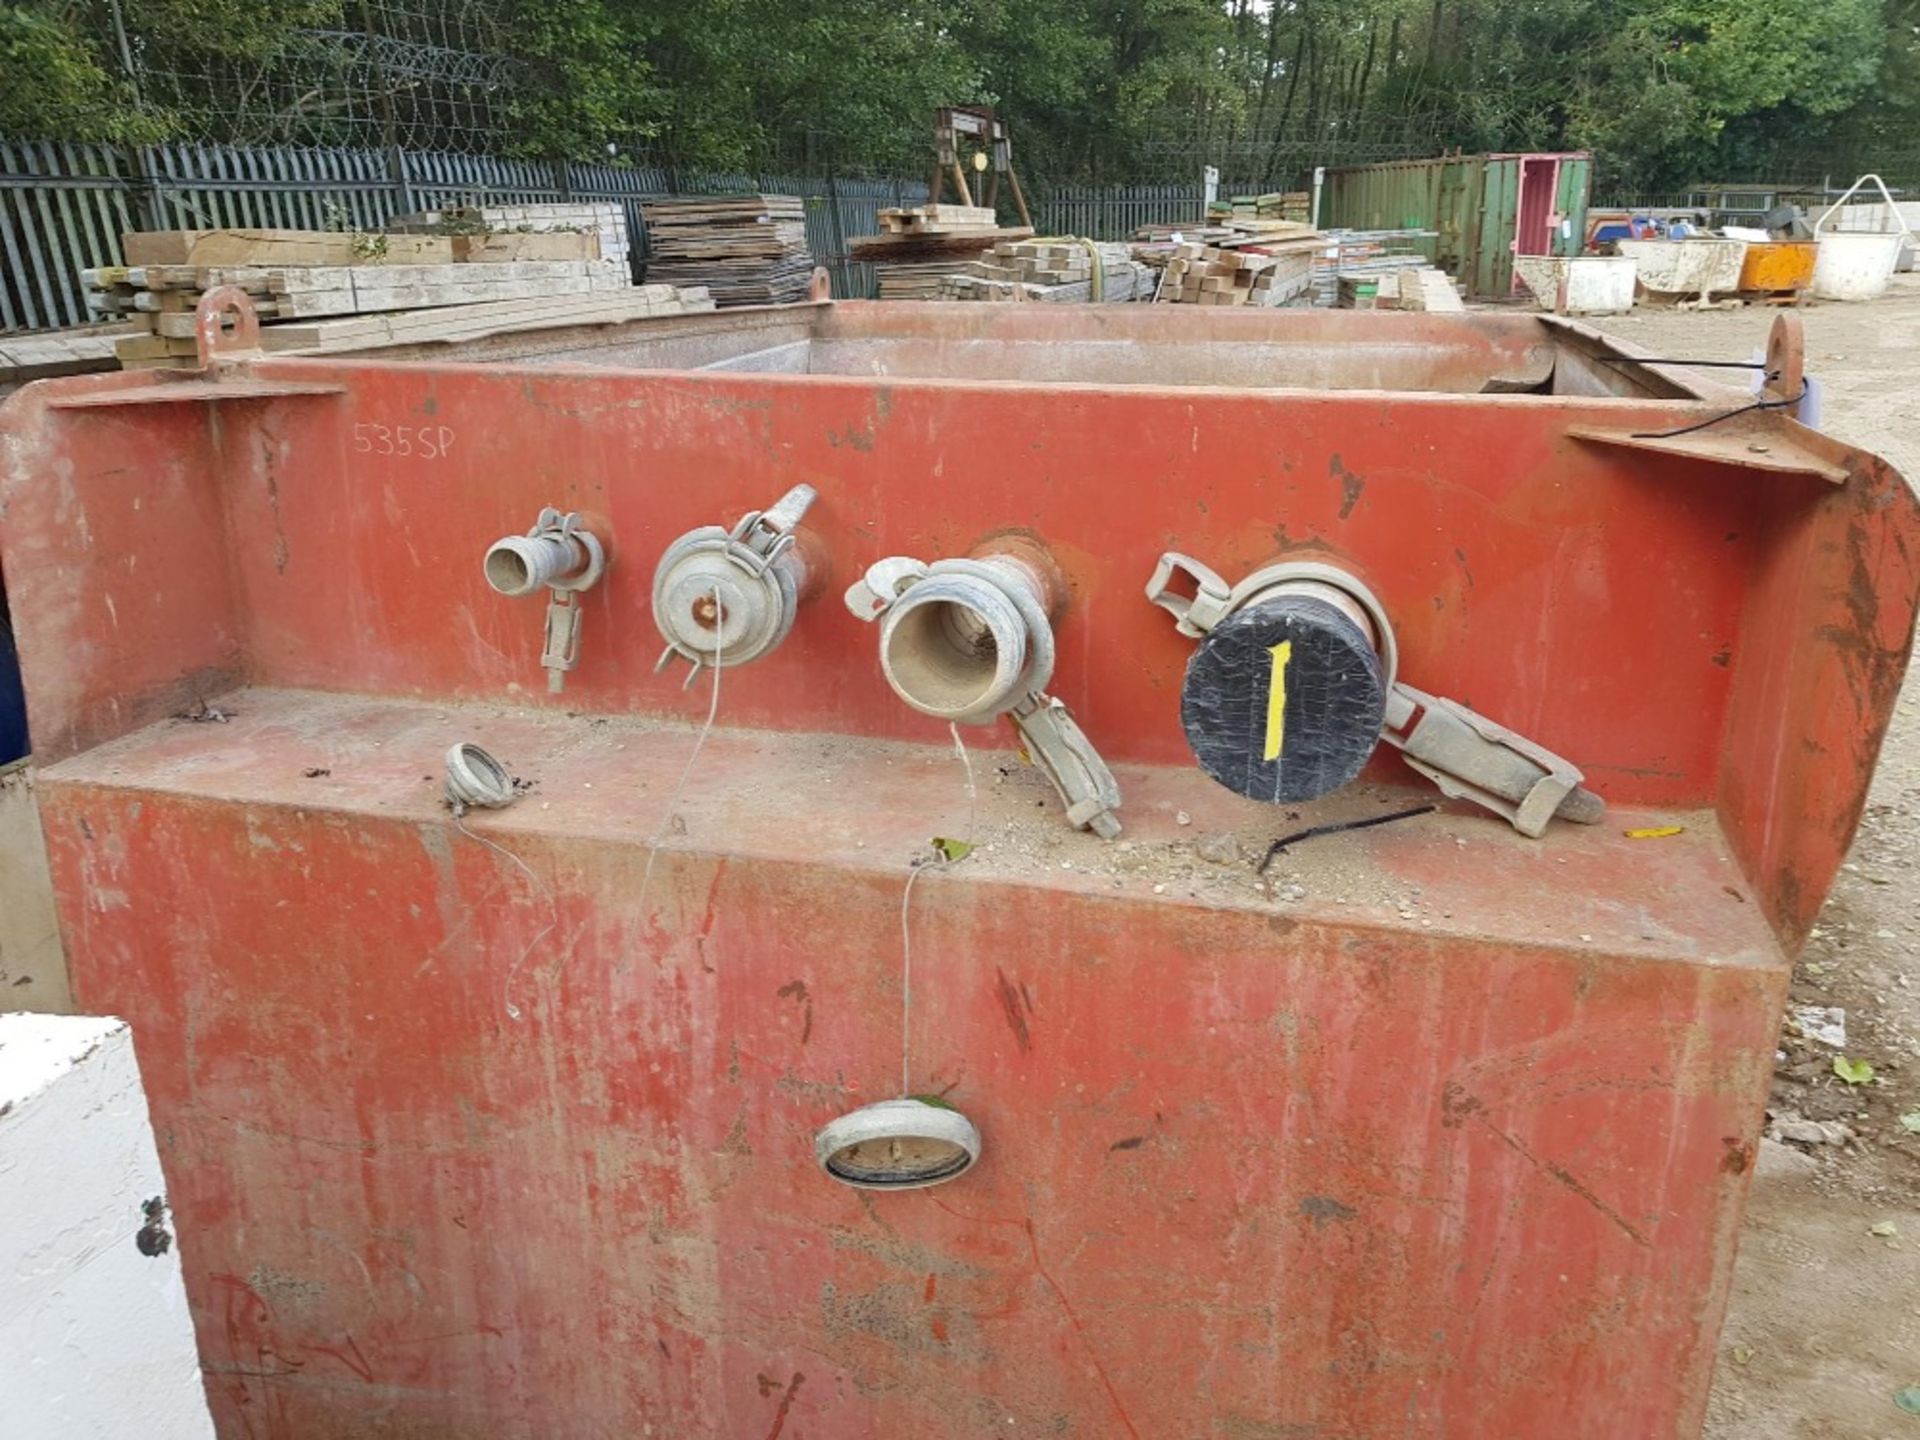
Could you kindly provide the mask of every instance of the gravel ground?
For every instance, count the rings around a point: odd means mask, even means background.
[[[1920,682],[1908,677],[1852,852],[1796,970],[1792,1005],[1844,1009],[1844,1051],[1788,1030],[1773,1095],[1776,1130],[1830,1139],[1768,1144],[1755,1178],[1707,1427],[1710,1440],[1920,1440],[1920,1416],[1901,1412],[1893,1394],[1920,1383],[1920,1134],[1906,1130],[1899,1117],[1920,1111]],[[1822,428],[1879,453],[1920,484],[1920,275],[1909,275],[1881,302],[1807,307],[1808,370],[1825,386]],[[1745,360],[1764,342],[1773,312],[1750,309],[1701,313],[1641,311],[1596,324],[1659,354]],[[1872,1081],[1850,1086],[1833,1073],[1836,1055],[1874,1066]]]

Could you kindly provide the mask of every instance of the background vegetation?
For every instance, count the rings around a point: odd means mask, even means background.
[[[0,135],[137,142],[162,138],[404,144],[584,159],[623,156],[683,166],[922,171],[931,112],[939,103],[992,102],[1014,123],[1023,172],[1040,183],[1190,179],[1204,163],[1218,163],[1233,183],[1292,184],[1309,165],[1466,149],[1594,148],[1608,187],[1657,190],[1709,178],[1810,178],[1920,146],[1920,0],[465,0],[0,0]]]

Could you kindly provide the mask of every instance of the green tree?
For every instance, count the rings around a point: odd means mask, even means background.
[[[138,109],[126,78],[107,68],[78,7],[0,5],[0,136],[107,141],[139,141],[154,138],[165,128]]]

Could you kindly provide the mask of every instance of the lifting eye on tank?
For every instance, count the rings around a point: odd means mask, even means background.
[[[793,486],[770,510],[749,512],[730,530],[720,526],[701,527],[683,534],[667,548],[655,570],[652,589],[652,613],[666,646],[655,667],[656,674],[680,658],[690,665],[686,686],[708,665],[734,666],[748,663],[776,649],[791,630],[799,602],[806,592],[809,566],[797,541],[798,526],[818,495],[813,486]]]
[[[1147,597],[1172,615],[1180,632],[1199,640],[1182,685],[1181,722],[1190,746],[1205,773],[1239,794],[1278,805],[1317,799],[1353,781],[1381,740],[1401,750],[1407,763],[1450,797],[1467,799],[1505,818],[1521,833],[1538,838],[1553,817],[1593,824],[1604,815],[1604,801],[1581,785],[1582,773],[1569,762],[1452,700],[1418,690],[1396,680],[1398,654],[1390,619],[1377,597],[1358,579],[1334,565],[1291,561],[1262,568],[1230,587],[1218,574],[1188,555],[1163,554],[1146,588]]]
[[[483,567],[487,582],[500,594],[516,597],[535,594],[544,586],[549,592],[541,665],[548,671],[548,690],[557,694],[564,689],[564,675],[577,664],[580,641],[581,611],[574,597],[595,585],[605,570],[606,555],[599,539],[579,526],[579,516],[546,507],[526,535],[505,536],[488,548]]]
[[[861,620],[880,622],[879,647],[882,670],[895,694],[917,711],[958,724],[988,725],[1005,715],[1019,734],[1027,754],[1057,788],[1073,825],[1111,839],[1120,833],[1118,786],[1109,769],[1062,702],[1044,692],[1054,668],[1054,640],[1049,604],[1058,587],[1051,581],[1052,561],[1036,543],[1011,542],[973,557],[944,559],[928,564],[902,556],[878,560],[845,594],[848,607]]]

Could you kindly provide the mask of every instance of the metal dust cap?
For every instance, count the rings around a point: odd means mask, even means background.
[[[684,536],[667,552],[656,573],[653,595],[653,613],[664,640],[681,657],[709,666],[721,658],[728,667],[748,663],[775,648],[792,627],[797,601],[795,580],[786,567],[773,563],[755,572],[737,560],[729,533],[714,527]]]
[[[652,612],[666,647],[655,667],[658,672],[679,658],[690,664],[689,685],[702,668],[712,665],[739,666],[777,649],[790,631],[806,580],[806,562],[796,546],[796,531],[817,496],[812,485],[794,485],[770,510],[749,512],[730,530],[712,525],[687,532],[670,544],[656,567],[652,589]]]
[[[924,1188],[950,1180],[968,1171],[980,1157],[981,1139],[974,1125],[956,1109],[909,1097],[873,1103],[838,1118],[821,1129],[815,1139],[816,1161],[829,1176],[857,1189],[890,1190]]]

